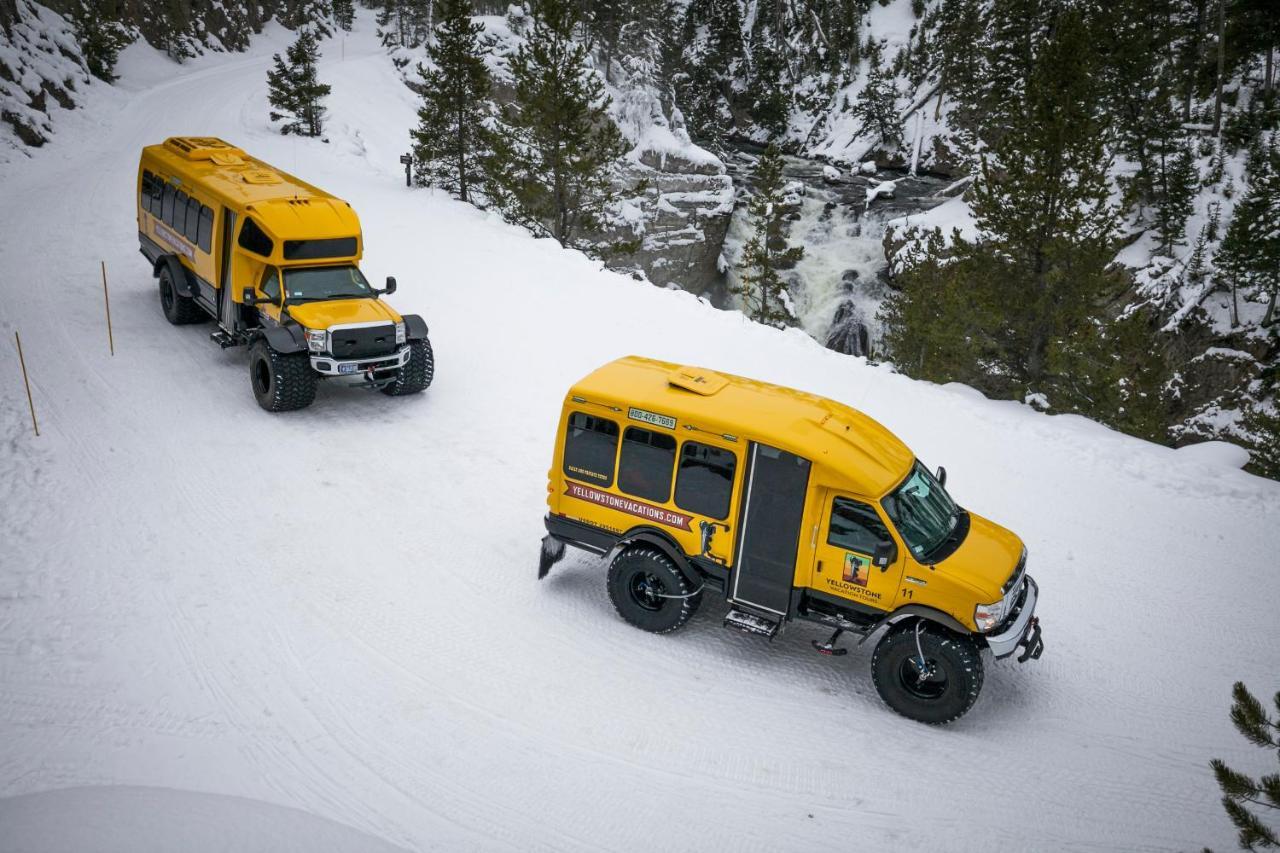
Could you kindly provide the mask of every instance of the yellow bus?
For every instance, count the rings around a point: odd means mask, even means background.
[[[302,408],[312,403],[320,378],[346,378],[394,396],[418,393],[429,385],[434,375],[434,358],[425,321],[419,315],[401,315],[378,297],[395,292],[396,280],[388,276],[384,289],[373,288],[358,269],[363,247],[359,218],[347,202],[250,156],[221,139],[209,137],[173,137],[143,149],[137,177],[137,224],[141,251],[153,269],[165,318],[176,325],[214,320],[217,328],[210,337],[223,347],[249,346],[251,387],[260,406],[272,412]]]
[[[818,396],[745,378],[633,356],[605,365],[573,385],[564,399],[549,476],[548,509],[538,577],[545,577],[569,546],[608,558],[607,589],[621,618],[643,630],[665,634],[684,626],[708,594],[728,601],[725,625],[772,639],[787,622],[808,621],[833,630],[827,642],[813,642],[819,653],[841,655],[837,642],[846,631],[865,639],[886,628],[872,656],[872,679],[885,702],[901,714],[926,723],[948,723],[970,710],[983,682],[982,652],[1023,661],[1040,657],[1044,645],[1035,611],[1039,588],[1026,571],[1026,549],[1016,534],[957,505],[945,490],[945,469],[932,473],[886,428],[858,410]]]

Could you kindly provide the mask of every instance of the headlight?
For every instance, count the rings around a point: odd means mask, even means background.
[[[308,329],[305,333],[309,351],[320,353],[327,351],[328,335],[327,330],[312,330]]]
[[[398,346],[406,342],[406,327],[404,322],[399,322],[395,324],[395,341]]]
[[[984,633],[988,633],[998,626],[1004,619],[1008,611],[1006,599],[987,605],[979,605],[975,608],[974,621],[978,629]]]

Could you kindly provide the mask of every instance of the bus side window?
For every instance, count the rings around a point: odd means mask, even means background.
[[[172,217],[169,223],[180,235],[185,235],[185,223],[188,206],[188,197],[186,193],[182,191],[178,191],[175,198]]]
[[[201,206],[197,234],[197,242],[200,250],[206,253],[210,253],[211,249],[211,238],[213,227],[213,221],[214,217],[213,210],[207,206]]]
[[[246,218],[239,234],[238,243],[240,247],[263,257],[269,257],[274,250],[274,243],[271,239],[252,218]]]
[[[163,188],[162,203],[162,210],[160,218],[165,224],[171,225],[173,217],[174,204],[176,192],[174,186],[170,183],[166,182]]]
[[[671,435],[637,427],[628,427],[624,431],[618,471],[618,487],[625,493],[644,499],[662,503],[669,502],[676,451],[676,439]]]
[[[269,267],[265,270],[260,290],[268,297],[275,300],[279,300],[280,294],[280,289],[278,273],[276,267]]]
[[[687,441],[682,445],[675,491],[675,503],[680,508],[697,514],[723,520],[728,516],[736,469],[737,456],[730,451],[692,441]]]
[[[148,171],[143,172],[140,194],[139,205],[144,211],[151,212],[151,207],[153,191],[153,187],[156,179],[154,175]]]
[[[198,233],[201,204],[198,200],[193,197],[188,200],[186,215],[184,233],[189,243],[196,244],[198,239]]]

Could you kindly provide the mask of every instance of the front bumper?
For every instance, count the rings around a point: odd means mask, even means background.
[[[410,359],[411,347],[405,345],[392,354],[367,358],[340,360],[324,355],[311,355],[310,360],[312,368],[323,375],[330,376],[348,376],[357,377],[370,371],[397,370],[405,366]]]
[[[1040,658],[1044,647],[1038,618],[1034,614],[1038,596],[1038,586],[1030,576],[1025,577],[1025,594],[1013,621],[1004,631],[984,637],[995,658],[1009,657],[1021,647],[1025,650],[1018,657],[1019,662]]]

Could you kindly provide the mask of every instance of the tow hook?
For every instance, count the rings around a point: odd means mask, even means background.
[[[1025,646],[1025,650],[1017,658],[1018,663],[1023,663],[1029,660],[1039,659],[1044,649],[1044,645],[1041,635],[1038,616],[1034,616],[1029,622],[1027,630],[1020,645]]]
[[[829,656],[842,656],[847,654],[848,650],[844,648],[837,648],[835,644],[843,632],[843,629],[836,629],[829,639],[824,644],[816,640],[811,641],[812,646],[821,654]]]

